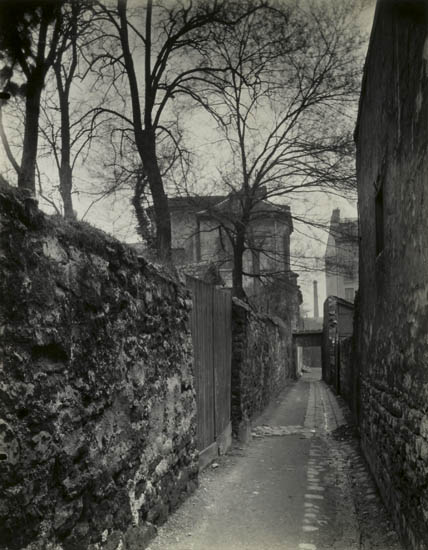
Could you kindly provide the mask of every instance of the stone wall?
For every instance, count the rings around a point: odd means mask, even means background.
[[[337,375],[337,342],[338,338],[337,333],[337,325],[336,304],[335,297],[330,296],[324,301],[323,314],[323,334],[322,357],[322,378],[328,385],[336,385]]]
[[[354,341],[353,337],[348,337],[339,341],[339,351],[338,355],[339,363],[339,392],[347,404],[352,413],[355,420],[357,420],[358,406],[358,401],[359,397],[358,392],[358,372],[356,372],[358,365],[355,360],[354,347]]]
[[[409,0],[404,2],[382,0],[378,6],[365,71],[358,126],[356,131],[358,186],[361,236],[360,257],[360,311],[357,335],[358,362],[361,367],[361,435],[363,448],[384,499],[403,537],[407,547],[420,550],[428,548],[428,339],[428,202],[427,197],[428,163],[427,147],[428,137],[428,28],[427,3]]]
[[[353,323],[354,304],[333,296],[329,296],[324,303],[324,315],[322,361],[323,380],[334,388],[337,394],[343,397],[352,413],[354,421],[358,423],[359,401],[359,365],[356,360],[355,341],[352,331]]]
[[[232,313],[232,428],[235,435],[244,437],[250,426],[251,420],[263,411],[273,397],[279,393],[286,385],[288,380],[294,376],[291,328],[279,319],[265,315],[257,314],[246,304],[233,298]]]
[[[128,247],[84,224],[63,222],[43,215],[33,202],[10,190],[0,189],[0,394],[0,539],[2,548],[36,550],[143,549],[155,528],[197,483],[197,453],[195,449],[195,402],[192,371],[192,350],[188,323],[190,305],[188,293],[182,286],[158,273]]]
[[[325,382],[333,386],[337,394],[340,393],[341,377],[340,352],[339,343],[353,334],[353,322],[354,306],[353,304],[335,296],[328,296],[324,303],[323,332],[322,361],[322,377]]]
[[[259,286],[254,294],[248,294],[248,300],[258,311],[275,318],[279,317],[284,322],[286,326],[296,330],[301,322],[300,317],[300,306],[302,302],[302,295],[297,282],[298,274],[291,272],[274,275],[269,283],[265,281],[263,284],[257,283]]]

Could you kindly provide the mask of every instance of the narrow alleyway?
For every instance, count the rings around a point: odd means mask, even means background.
[[[150,550],[320,550],[326,549],[347,550],[361,549],[400,550],[396,535],[392,530],[361,455],[351,427],[346,423],[345,411],[331,391],[320,379],[320,370],[316,369],[288,387],[259,419],[253,430],[253,440],[247,445],[234,447],[230,453],[208,468],[201,476],[200,487],[166,523],[150,546]]]

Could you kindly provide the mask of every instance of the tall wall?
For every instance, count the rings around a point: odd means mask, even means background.
[[[0,539],[2,548],[35,550],[142,549],[155,528],[197,482],[197,454],[195,446],[195,402],[192,371],[192,352],[189,328],[189,296],[182,286],[156,272],[126,246],[94,229],[78,223],[66,223],[44,216],[34,204],[15,192],[0,189],[0,394]]]
[[[340,393],[341,378],[340,367],[340,353],[339,342],[353,335],[353,322],[354,308],[353,304],[334,296],[329,296],[324,303],[323,332],[322,361],[322,377],[325,382],[333,386],[336,392]]]
[[[271,283],[260,285],[259,290],[253,295],[248,296],[250,303],[254,305],[257,310],[266,314],[272,317],[280,317],[288,328],[297,329],[300,322],[300,305],[302,301],[300,289],[297,283],[297,276],[294,272],[286,275],[279,274],[272,278]]]
[[[352,349],[353,341],[351,336],[342,340],[339,344],[339,370],[340,380],[339,384],[340,392],[346,402],[351,406],[353,402],[353,392],[352,353]]]
[[[428,548],[428,341],[428,202],[427,197],[428,165],[428,22],[426,2],[382,0],[378,6],[366,65],[358,126],[356,132],[359,205],[361,237],[360,256],[360,312],[358,324],[358,362],[361,368],[361,409],[360,413],[362,445],[382,494],[409,548],[421,550]]]
[[[234,298],[232,308],[232,429],[235,434],[241,436],[249,427],[252,419],[262,412],[274,396],[278,394],[286,385],[289,379],[295,377],[292,354],[292,339],[291,326],[286,324],[278,318],[255,313],[248,305]]]

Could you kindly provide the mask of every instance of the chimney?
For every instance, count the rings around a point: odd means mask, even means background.
[[[314,302],[314,317],[317,318],[319,317],[318,296],[317,281],[313,281]]]
[[[331,224],[336,224],[340,222],[340,209],[338,208],[334,209],[333,208],[331,219]]]

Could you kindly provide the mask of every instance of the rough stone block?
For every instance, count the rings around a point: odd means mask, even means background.
[[[273,397],[279,393],[293,377],[293,366],[291,325],[277,321],[266,315],[257,314],[246,304],[234,299],[232,310],[232,389],[232,430],[236,437],[246,439],[249,424],[254,417],[261,413]]]
[[[0,234],[0,314],[2,337],[0,343],[0,389],[3,397],[0,402],[0,485],[6,489],[0,495],[0,539],[4,549],[61,548],[65,550],[80,550],[122,547],[131,550],[143,547],[153,530],[146,518],[161,523],[170,511],[197,484],[196,411],[193,384],[191,337],[189,327],[189,294],[182,285],[164,277],[125,245],[84,224],[63,222],[43,215],[32,205],[25,204],[18,192],[0,190],[0,220],[5,231]]]

